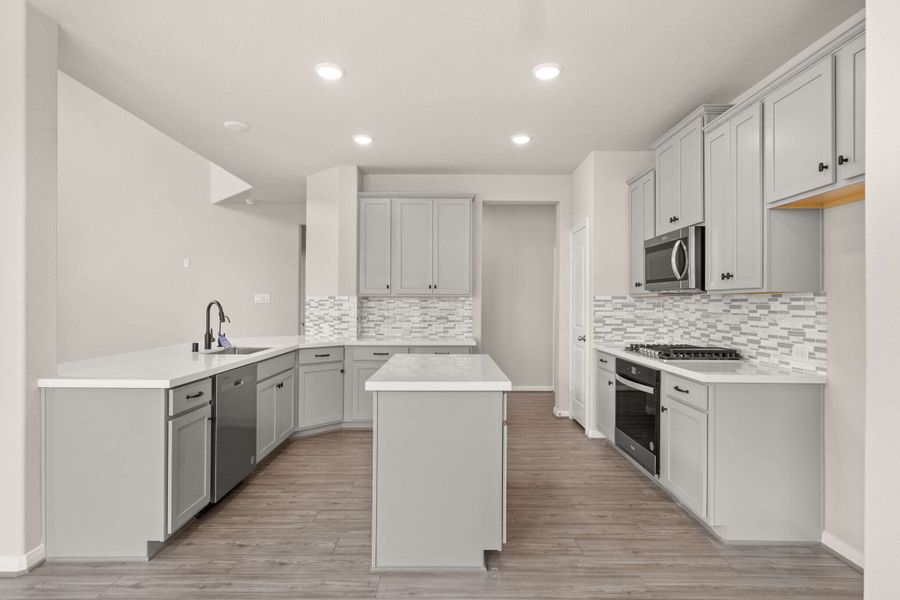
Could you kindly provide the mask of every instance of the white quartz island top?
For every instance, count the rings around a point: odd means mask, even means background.
[[[490,356],[485,354],[449,355],[397,354],[392,357],[371,377],[366,381],[365,388],[368,391],[511,391],[511,382]]]
[[[213,352],[191,352],[190,342],[169,346],[63,363],[57,365],[57,376],[39,379],[39,388],[171,388],[299,349],[344,346],[476,346],[475,339],[433,340],[411,339],[389,339],[319,340],[293,335],[238,338],[230,340],[235,347],[262,347],[267,349],[260,352],[244,355],[220,354]]]
[[[822,384],[826,384],[826,374],[790,369],[754,362],[746,359],[733,361],[660,360],[627,351],[623,347],[600,344],[595,344],[593,349],[639,364],[645,365],[702,383],[739,383]]]

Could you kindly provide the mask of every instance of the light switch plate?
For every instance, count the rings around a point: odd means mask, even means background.
[[[188,258],[184,258],[183,261],[183,268],[190,268],[190,259]]]
[[[266,293],[258,293],[254,295],[254,303],[259,304],[270,304],[271,301],[270,294]]]

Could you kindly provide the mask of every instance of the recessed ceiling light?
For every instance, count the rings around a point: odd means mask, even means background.
[[[373,139],[370,135],[364,134],[358,134],[353,136],[354,142],[359,145],[364,146],[370,145],[373,141]]]
[[[532,71],[535,77],[540,80],[551,80],[557,78],[560,74],[562,70],[561,65],[554,63],[544,63],[533,67]]]
[[[319,63],[314,68],[319,77],[331,81],[340,79],[344,74],[344,70],[339,65],[332,63]]]
[[[223,126],[228,129],[232,131],[239,132],[243,132],[249,130],[249,124],[239,121],[232,120],[228,120],[223,122]]]
[[[522,133],[516,134],[511,137],[512,142],[517,145],[523,145],[527,144],[531,141],[531,137],[527,134]]]

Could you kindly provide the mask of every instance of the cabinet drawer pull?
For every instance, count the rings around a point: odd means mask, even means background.
[[[448,355],[451,353],[448,351],[437,351],[433,353],[437,355]]]
[[[330,353],[325,353],[327,354],[315,354],[314,356],[315,358],[330,357]]]
[[[605,364],[608,363],[608,360],[603,358],[600,358],[599,361],[600,362]]]
[[[204,391],[200,391],[194,394],[189,394],[184,397],[187,399],[193,399],[198,398],[204,396]]]
[[[373,355],[378,356],[388,356],[389,354],[389,352],[374,352]]]
[[[672,388],[676,391],[682,393],[688,394],[691,392],[690,391],[686,389],[682,389],[682,388],[676,385]]]

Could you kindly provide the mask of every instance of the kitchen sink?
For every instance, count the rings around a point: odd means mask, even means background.
[[[229,348],[223,348],[219,350],[216,350],[212,353],[222,354],[226,354],[243,355],[252,354],[271,349],[268,347],[231,347]]]

